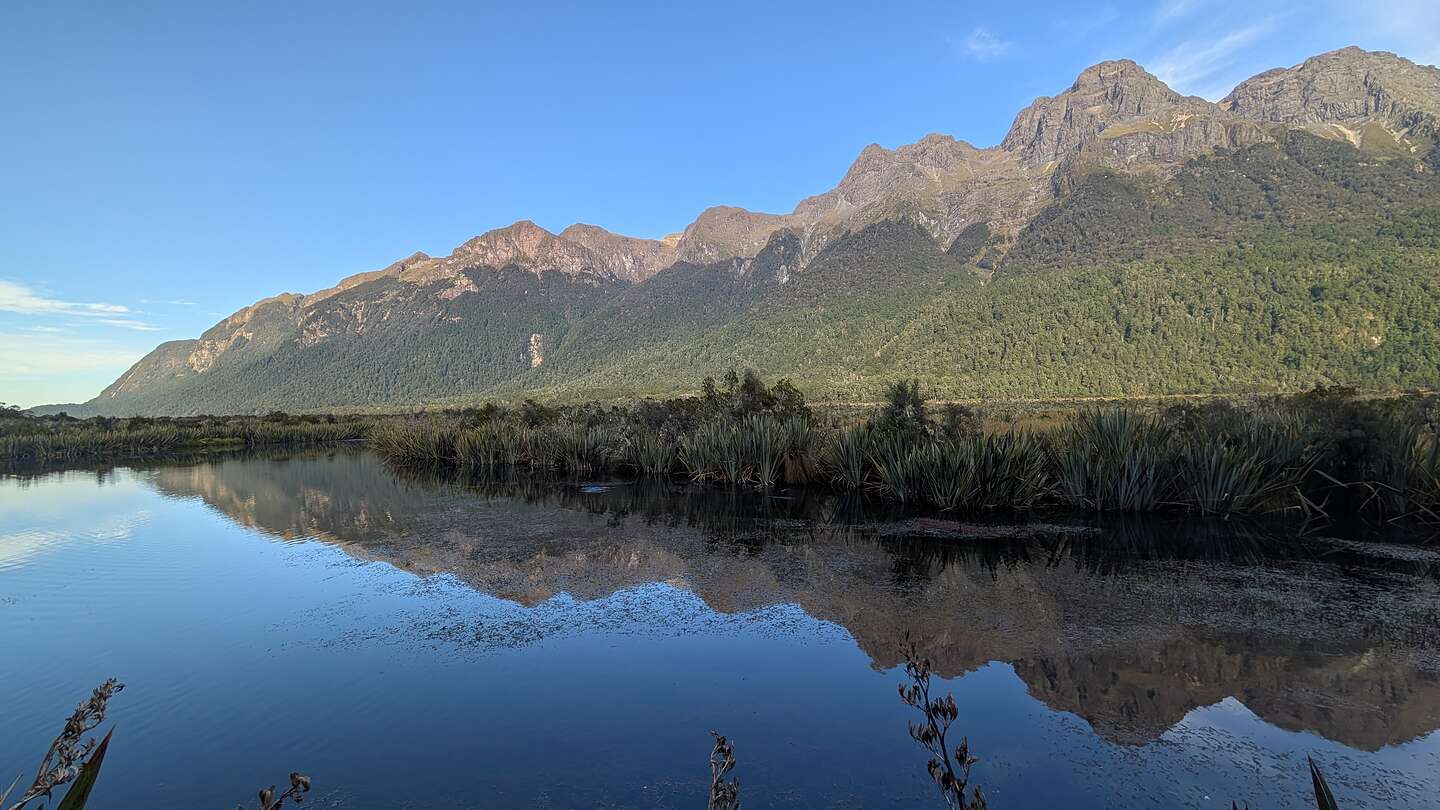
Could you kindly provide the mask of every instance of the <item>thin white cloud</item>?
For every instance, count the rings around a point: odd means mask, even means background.
[[[162,327],[133,319],[125,318],[101,318],[95,322],[113,327],[146,332],[162,331]]]
[[[1202,5],[1201,0],[1167,0],[1159,4],[1154,13],[1153,19],[1156,26],[1164,26],[1173,24],[1189,16]]]
[[[1150,68],[1160,79],[1178,91],[1202,96],[1214,100],[1225,95],[1239,77],[1233,76],[1244,50],[1270,33],[1276,27],[1277,17],[1269,17],[1219,36],[1205,36],[1189,39],[1174,46],[1151,62]]]
[[[63,374],[117,369],[123,371],[146,353],[143,348],[117,348],[105,341],[50,335],[0,333],[0,380],[27,381]]]
[[[66,334],[71,332],[69,328],[41,325],[28,327],[28,331],[41,333],[54,334]]]
[[[80,317],[94,320],[76,321],[76,324],[99,325],[144,332],[162,331],[162,327],[132,317],[143,313],[119,304],[66,301],[45,296],[26,286],[12,282],[0,280],[0,311],[28,316],[40,317],[51,316]],[[53,326],[36,326],[31,331],[50,332],[61,332],[67,330]]]
[[[73,335],[0,331],[0,391],[5,401],[27,407],[42,404],[86,401],[122,374],[153,347],[152,339],[136,335],[127,340],[120,336],[101,338]]]
[[[954,44],[962,54],[979,61],[988,61],[1009,53],[1013,47],[1013,42],[999,38],[985,27],[976,27],[967,35]]]
[[[140,303],[147,305],[159,305],[180,306],[189,307],[198,305],[194,301],[183,299],[141,299]]]
[[[53,315],[108,316],[128,314],[132,311],[127,306],[105,303],[72,302],[45,297],[22,285],[6,281],[0,280],[0,311],[29,315]]]

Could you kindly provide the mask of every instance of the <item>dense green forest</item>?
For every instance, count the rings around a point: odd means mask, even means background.
[[[118,413],[215,413],[435,404],[533,397],[572,400],[677,394],[715,368],[746,367],[790,379],[814,401],[865,401],[885,380],[912,376],[941,398],[1036,398],[1304,390],[1321,384],[1379,390],[1440,384],[1440,175],[1413,157],[1371,156],[1345,143],[1293,132],[1280,141],[1193,159],[1172,176],[1094,171],[1070,177],[1074,187],[1009,240],[977,222],[946,247],[909,219],[884,220],[832,240],[813,258],[800,256],[802,242],[794,232],[778,230],[758,256],[703,265],[680,262],[638,285],[483,266],[464,271],[474,289],[459,295],[385,278],[352,287],[321,303],[283,337],[232,355],[205,374],[188,374],[76,410]],[[404,312],[404,318],[363,317],[382,310]]]

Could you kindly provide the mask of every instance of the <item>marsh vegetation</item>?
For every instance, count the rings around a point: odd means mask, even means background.
[[[453,467],[463,475],[627,473],[645,477],[681,476],[698,483],[765,490],[801,486],[821,487],[958,513],[1051,509],[1134,512],[1181,510],[1210,515],[1287,513],[1310,520],[1358,512],[1383,520],[1440,521],[1440,445],[1436,439],[1440,408],[1435,397],[1366,398],[1347,391],[1318,391],[1300,396],[1184,403],[1144,409],[1126,404],[1082,408],[1037,427],[991,419],[978,408],[928,403],[918,383],[906,380],[887,385],[881,406],[868,412],[816,414],[784,380],[769,388],[754,373],[731,373],[722,386],[707,379],[699,396],[666,401],[643,401],[627,408],[593,405],[551,409],[529,401],[516,409],[499,406],[385,422],[368,435],[370,444],[393,462]]]
[[[28,465],[162,457],[182,453],[268,447],[295,447],[363,439],[374,421],[374,417],[300,416],[277,412],[262,416],[207,416],[164,418],[134,417],[130,418],[98,417],[81,420],[63,415],[32,417],[14,410],[0,411],[0,468]]]
[[[1318,389],[1302,395],[1178,401],[1133,401],[1036,411],[1014,407],[930,402],[916,380],[892,382],[881,393],[879,406],[816,409],[785,379],[768,386],[754,371],[731,371],[720,382],[707,377],[697,395],[627,404],[548,405],[537,402],[370,416],[292,415],[162,418],[30,417],[10,411],[0,423],[0,463],[9,467],[164,456],[199,451],[364,442],[396,464],[447,468],[462,476],[632,475],[647,478],[681,477],[699,484],[757,489],[816,487],[957,513],[1056,509],[1101,512],[1186,511],[1208,515],[1289,514],[1308,521],[1358,513],[1386,521],[1440,522],[1440,396],[1369,397],[1349,390]]]

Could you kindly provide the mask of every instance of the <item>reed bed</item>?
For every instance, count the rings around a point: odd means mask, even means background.
[[[1366,493],[1363,504],[1386,516],[1401,517],[1415,516],[1427,522],[1440,524],[1440,432],[1427,425],[1411,423],[1393,423],[1385,434],[1386,440],[1374,466],[1373,474],[1359,485]]]
[[[675,437],[660,431],[634,431],[626,437],[624,447],[622,451],[625,464],[639,474],[647,476],[665,476],[671,474],[679,462],[679,457]]]
[[[1440,523],[1440,397],[1376,400],[1341,391],[1318,391],[1293,397],[1211,402],[1145,409],[1123,406],[1080,410],[1031,430],[953,404],[933,417],[917,383],[887,386],[884,405],[864,415],[835,410],[828,421],[816,417],[796,389],[782,380],[769,388],[752,372],[727,375],[723,386],[707,380],[701,396],[658,402],[648,399],[626,407],[594,403],[552,407],[536,403],[384,417],[292,416],[77,420],[15,416],[0,421],[0,465],[154,456],[214,448],[319,444],[361,439],[396,464],[448,467],[471,474],[631,474],[656,480],[679,475],[704,484],[769,490],[789,486],[812,486],[958,513],[1045,509],[1120,512],[1183,510],[1218,516],[1292,512],[1311,520],[1346,513]]]
[[[824,425],[805,415],[752,414],[703,420],[687,428],[615,420],[592,423],[563,421],[537,427],[502,419],[473,426],[437,419],[382,426],[371,433],[370,444],[392,460],[533,473],[627,473],[647,477],[681,476],[705,484],[766,490],[787,486],[816,486],[956,513],[1050,509],[1134,512],[1185,510],[1212,515],[1321,512],[1329,490],[1341,485],[1326,465],[1338,457],[1332,442],[1294,414],[1271,410],[1224,409],[1189,422],[1121,408],[1082,410],[1065,426],[1048,430],[959,434],[910,424],[899,430],[878,421]],[[1440,450],[1433,429],[1396,427],[1388,461],[1374,463],[1378,483],[1371,485],[1368,508],[1382,502],[1386,517],[1402,515],[1440,521]]]
[[[284,423],[252,419],[203,420],[127,420],[113,419],[34,425],[28,424],[0,435],[0,465],[9,466],[104,459],[127,459],[157,457],[213,449],[301,446],[360,440],[366,437],[368,424],[361,421],[327,421]]]

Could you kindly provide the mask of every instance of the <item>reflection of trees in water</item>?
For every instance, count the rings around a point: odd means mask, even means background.
[[[1293,523],[1249,518],[1213,519],[1175,514],[994,514],[977,518],[949,515],[850,492],[838,493],[812,489],[783,489],[767,495],[750,489],[694,485],[680,480],[648,478],[604,481],[561,477],[509,476],[493,471],[457,481],[454,469],[390,466],[396,476],[438,490],[575,510],[606,517],[614,526],[636,517],[649,525],[684,526],[704,531],[713,541],[743,550],[779,540],[861,538],[884,542],[896,557],[897,570],[923,574],[955,561],[989,569],[1020,564],[1078,564],[1095,573],[1120,573],[1135,565],[1168,560],[1240,565],[1272,563],[1353,554],[1328,542],[1324,536],[1299,536]],[[1366,566],[1386,566],[1420,576],[1438,577],[1435,559],[1365,558]],[[1374,527],[1346,526],[1348,532]]]
[[[1010,663],[1036,696],[1055,708],[1075,712],[1112,739],[1151,739],[1194,708],[1233,696],[1270,721],[1371,749],[1440,727],[1440,641],[1414,629],[1440,625],[1440,596],[1425,556],[1380,558],[1315,539],[1300,540],[1264,524],[1135,517],[961,520],[828,493],[779,491],[771,496],[668,481],[602,482],[495,476],[461,481],[421,469],[391,470],[370,454],[309,453],[287,458],[246,458],[158,469],[145,474],[159,489],[177,496],[197,497],[239,522],[279,537],[319,537],[355,556],[386,561],[416,574],[449,573],[487,593],[533,606],[561,592],[597,600],[619,590],[661,580],[688,588],[722,613],[793,602],[815,617],[845,627],[878,668],[896,666],[907,632],[928,652],[940,674],[955,676],[995,659]]]

